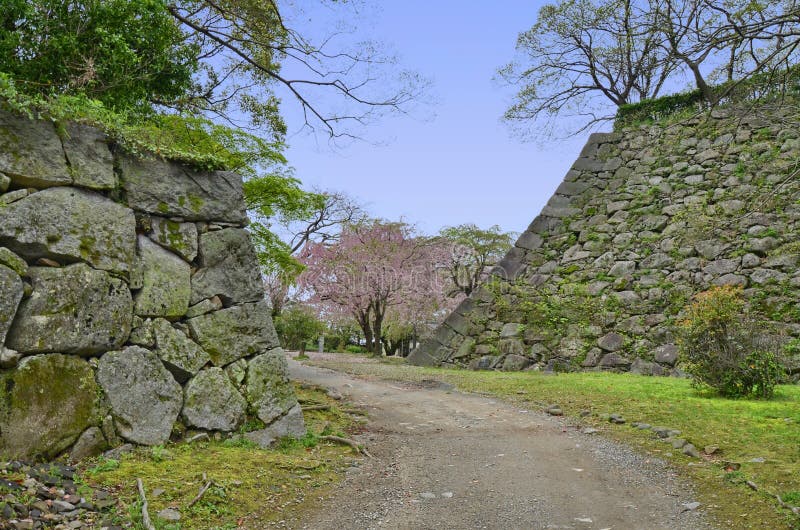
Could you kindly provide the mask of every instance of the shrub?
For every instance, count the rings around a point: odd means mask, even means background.
[[[367,353],[367,349],[364,347],[359,345],[349,344],[345,346],[345,350],[346,352],[359,354],[363,353]]]
[[[317,339],[324,331],[324,326],[309,307],[299,305],[292,305],[283,310],[284,311],[274,319],[276,331],[283,347],[292,350],[299,350],[302,354],[309,346],[313,349],[313,341]]]
[[[753,396],[765,398],[771,397],[784,372],[781,356],[782,344],[781,338],[764,322],[746,308],[740,287],[723,286],[712,288],[695,296],[694,301],[686,308],[685,319],[679,323],[681,355],[687,364],[687,371],[692,377],[696,385],[711,387],[723,396],[730,397]]]

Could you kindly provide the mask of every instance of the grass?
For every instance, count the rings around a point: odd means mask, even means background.
[[[313,363],[354,374],[406,381],[439,380],[454,385],[458,390],[496,396],[523,406],[545,406],[556,402],[568,416],[579,417],[582,410],[592,413],[581,422],[603,428],[603,434],[624,441],[645,452],[671,461],[681,473],[691,479],[707,512],[724,528],[800,528],[800,519],[778,505],[772,494],[779,494],[785,501],[800,504],[800,386],[779,386],[774,399],[769,401],[723,399],[693,388],[689,380],[610,373],[574,373],[547,375],[537,372],[480,372],[435,368],[420,368],[394,362],[354,363],[328,361]],[[701,450],[706,446],[719,446],[719,451],[698,461],[687,457],[656,439],[652,433],[631,428],[631,422],[642,422],[681,430],[681,435]],[[629,424],[618,426],[603,421],[603,414],[621,413]],[[733,474],[725,471],[726,461],[741,464],[739,471]],[[745,481],[754,482],[760,490],[752,491]],[[764,463],[750,462],[763,457]]]
[[[121,523],[134,528],[141,528],[141,509],[136,488],[136,478],[141,478],[146,489],[151,517],[159,530],[260,528],[313,507],[341,480],[343,470],[358,458],[349,447],[319,443],[318,436],[323,433],[343,434],[359,429],[358,421],[338,408],[338,403],[328,397],[322,389],[305,386],[296,386],[300,402],[330,405],[330,410],[308,411],[304,414],[309,433],[303,438],[282,440],[273,448],[264,450],[246,440],[214,440],[189,444],[175,444],[139,449],[116,460],[101,459],[86,463],[81,470],[82,481],[94,486],[101,486],[115,491],[121,501],[117,516]],[[179,523],[168,524],[156,518],[158,512],[167,507],[179,509],[182,516]],[[193,508],[186,508],[205,483],[204,474],[215,483]],[[154,495],[155,490],[164,490],[159,496]]]

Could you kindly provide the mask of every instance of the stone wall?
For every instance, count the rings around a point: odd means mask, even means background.
[[[59,125],[0,112],[0,458],[52,458],[74,447],[81,456],[124,441],[150,445],[163,443],[184,429],[230,432],[239,429],[247,419],[262,421],[266,429],[256,435],[262,441],[276,434],[305,434],[302,415],[287,377],[287,367],[267,307],[254,249],[244,228],[247,223],[240,176],[224,171],[197,171],[177,163],[126,154],[115,148],[100,131],[77,124]]]
[[[463,302],[408,359],[417,365],[455,365],[482,369],[613,370],[655,374],[680,374],[673,326],[692,295],[715,285],[741,285],[747,300],[786,333],[796,337],[800,328],[800,298],[798,172],[800,165],[800,143],[797,117],[784,111],[749,109],[717,110],[710,115],[617,132],[592,135],[554,195],[494,271],[492,280]]]

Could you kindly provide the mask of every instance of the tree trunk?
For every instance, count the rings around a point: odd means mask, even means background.
[[[356,320],[364,335],[366,347],[368,352],[372,351],[373,334],[369,317],[370,311],[369,309],[365,312],[361,311],[356,314]]]
[[[382,346],[381,342],[382,332],[383,312],[377,306],[375,309],[375,313],[372,324],[372,330],[374,339],[374,343],[372,352],[373,356],[380,356],[382,352]]]

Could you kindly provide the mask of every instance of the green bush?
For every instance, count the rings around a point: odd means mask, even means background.
[[[679,342],[682,358],[687,362],[687,370],[696,385],[710,387],[725,397],[741,397],[750,396],[769,398],[773,396],[775,387],[784,375],[781,353],[783,345],[781,338],[760,319],[746,309],[741,288],[729,286],[720,286],[698,294],[686,310],[686,317],[679,325],[680,338]]]
[[[367,353],[367,349],[359,345],[349,344],[345,346],[345,351],[351,353],[355,353],[359,354],[363,353]]]
[[[323,323],[319,321],[311,308],[300,305],[293,305],[284,309],[274,320],[276,331],[283,347],[287,349],[305,352],[307,348],[314,349],[314,342],[325,330]]]

